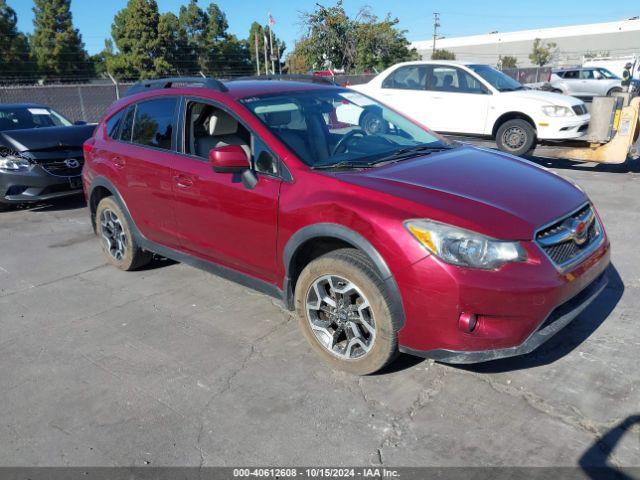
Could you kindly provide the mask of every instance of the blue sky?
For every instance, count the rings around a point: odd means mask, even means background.
[[[441,12],[441,33],[446,37],[485,33],[496,30],[504,32],[514,30],[601,22],[623,19],[640,14],[640,7],[634,9],[633,2],[610,3],[610,8],[604,8],[602,0],[541,0],[535,1],[459,0],[455,2],[442,0],[429,1],[421,0],[345,0],[344,4],[349,14],[354,14],[364,5],[370,6],[375,14],[382,16],[389,12],[400,20],[400,26],[405,29],[409,40],[423,40],[432,36],[432,15],[434,11]],[[326,5],[333,5],[333,0],[276,0],[272,2],[253,0],[218,0],[218,4],[227,14],[231,32],[243,38],[247,37],[250,24],[255,20],[265,24],[270,10],[277,23],[273,30],[290,46],[301,35],[300,12],[313,10],[316,2]],[[113,15],[127,4],[126,0],[71,0],[75,26],[79,28],[88,51],[92,54],[102,50],[105,38],[109,37]],[[8,0],[8,4],[17,12],[19,19],[19,28],[26,32],[32,31],[32,0]],[[180,5],[188,3],[188,0],[158,0],[160,11],[178,12]],[[209,0],[199,0],[200,6],[207,7]]]

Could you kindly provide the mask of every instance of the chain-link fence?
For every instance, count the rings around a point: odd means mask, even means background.
[[[109,106],[117,99],[116,86],[112,84],[84,84],[80,85],[57,85],[0,87],[0,103],[36,103],[46,105],[61,113],[72,121],[98,122],[103,116]],[[124,93],[129,85],[119,85],[120,92]]]
[[[115,84],[101,84],[50,85],[32,86],[6,86],[0,87],[0,104],[17,103],[36,103],[46,105],[59,112],[72,121],[83,121],[91,123],[100,122],[109,106],[118,98]],[[341,85],[351,85],[367,82],[373,76],[361,75],[339,75],[330,79]],[[121,97],[132,84],[118,84],[119,93]],[[295,76],[301,80],[314,78],[310,76]],[[287,79],[285,75],[282,79]]]

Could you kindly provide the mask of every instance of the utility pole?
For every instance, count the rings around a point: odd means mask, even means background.
[[[269,48],[271,56],[271,66],[272,74],[274,75],[276,74],[275,67],[275,63],[274,59],[275,57],[273,50],[273,40],[272,29],[270,25],[269,28],[269,36],[270,48]]]
[[[263,33],[264,49],[264,57],[265,69],[265,73],[268,77],[269,73],[268,68],[268,63],[267,46],[268,40],[266,36],[267,35]]]
[[[439,23],[440,17],[439,18],[440,13],[434,12],[433,31],[433,36],[432,53],[435,54],[436,49],[437,31],[440,26],[440,21]]]

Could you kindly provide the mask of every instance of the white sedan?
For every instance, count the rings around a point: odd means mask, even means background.
[[[526,154],[534,149],[538,140],[561,140],[578,138],[586,133],[590,117],[584,102],[578,99],[557,93],[527,89],[515,80],[488,65],[447,61],[420,61],[397,64],[381,73],[369,82],[352,88],[378,100],[411,117],[438,132],[492,137],[502,151],[517,155]],[[357,122],[347,117],[343,120],[358,124],[366,131],[384,128],[384,124],[373,112],[361,115]],[[338,116],[350,116],[346,108]]]

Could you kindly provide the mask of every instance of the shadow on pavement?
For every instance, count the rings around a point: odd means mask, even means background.
[[[173,260],[163,257],[154,254],[152,260],[147,264],[137,269],[136,271],[147,271],[154,270],[166,267],[180,263]]]
[[[606,479],[636,480],[640,477],[633,475],[629,472],[612,465],[608,462],[617,445],[625,435],[629,433],[634,425],[640,425],[640,414],[635,414],[630,416],[611,429],[597,440],[592,445],[581,457],[578,463],[588,477],[595,480]],[[639,469],[636,473],[640,473]]]
[[[83,195],[78,194],[73,196],[54,200],[47,202],[32,204],[25,204],[15,208],[18,209],[36,212],[42,212],[65,211],[86,208],[86,202]]]
[[[640,160],[628,160],[622,164],[596,164],[564,159],[550,158],[540,154],[526,157],[526,159],[546,168],[551,168],[559,170],[569,170],[591,172],[616,173],[640,173]]]
[[[591,305],[567,326],[532,353],[522,356],[509,358],[476,364],[464,365],[453,365],[453,367],[485,374],[501,373],[531,368],[552,363],[568,354],[585,341],[607,318],[619,302],[625,290],[624,283],[615,268],[612,264],[606,272],[609,282],[607,286],[591,304]]]

